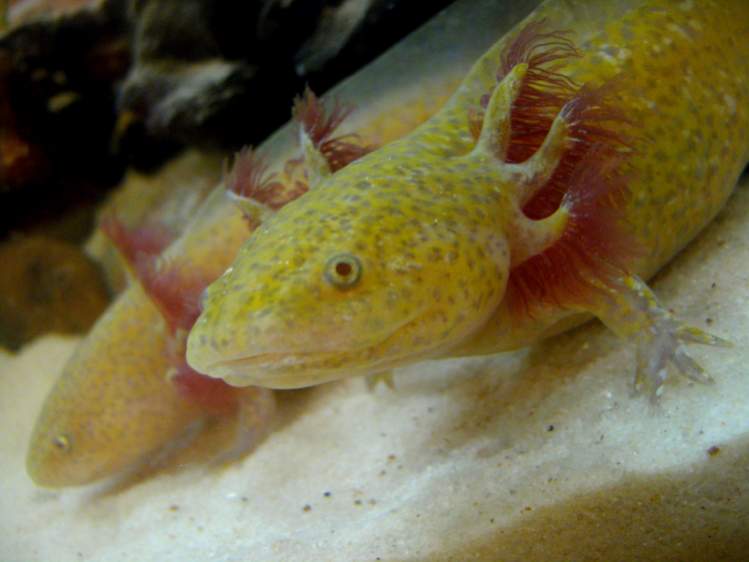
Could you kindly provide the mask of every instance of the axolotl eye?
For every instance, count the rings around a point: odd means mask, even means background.
[[[64,434],[60,434],[53,437],[52,442],[55,448],[64,453],[70,452],[71,448],[71,443],[70,438]]]
[[[337,288],[342,289],[347,289],[353,287],[359,282],[362,272],[362,268],[361,263],[357,257],[353,255],[345,253],[341,253],[330,258],[326,264],[324,272],[325,279],[331,284]]]

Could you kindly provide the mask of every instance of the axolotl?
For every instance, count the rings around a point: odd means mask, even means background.
[[[188,336],[187,362],[198,371],[239,386],[302,387],[357,375],[382,376],[397,367],[425,359],[493,353],[529,345],[593,316],[637,347],[636,384],[658,395],[671,369],[700,382],[710,378],[687,351],[687,344],[727,345],[726,341],[680,321],[660,303],[645,281],[695,237],[724,205],[749,157],[749,8],[746,0],[608,0],[597,3],[549,1],[482,55],[444,108],[413,132],[333,172],[302,129],[310,191],[276,212],[257,213],[264,220],[244,244],[232,266],[206,290],[202,313]]]
[[[101,224],[128,263],[133,281],[101,318],[76,350],[47,396],[29,442],[26,471],[37,485],[51,487],[82,485],[116,475],[130,482],[155,470],[191,465],[212,465],[238,459],[253,448],[273,424],[274,401],[271,390],[249,387],[235,388],[192,371],[184,360],[186,334],[198,314],[201,290],[230,264],[242,241],[256,225],[251,216],[254,206],[245,209],[249,224],[240,212],[250,194],[268,209],[278,208],[307,190],[307,178],[287,126],[263,145],[263,158],[251,149],[242,150],[218,187],[178,238],[163,221],[129,221],[119,211]],[[353,107],[342,102],[329,110],[310,91],[295,104],[297,117],[315,140],[328,165],[336,170],[369,149],[356,144],[350,136],[341,139],[336,131]],[[421,91],[408,106],[407,120],[389,104],[357,112],[358,129],[380,142],[399,137],[427,118],[447,95],[437,92],[429,102],[430,93]],[[262,183],[262,193],[252,191],[257,174],[274,169],[272,181]],[[445,83],[454,88],[457,68]],[[366,70],[358,82],[366,83]],[[383,98],[391,94],[386,86]],[[223,185],[231,189],[229,198]]]

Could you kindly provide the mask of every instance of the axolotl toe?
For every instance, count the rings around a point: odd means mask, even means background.
[[[300,387],[356,375],[373,375],[426,358],[492,353],[529,345],[591,314],[638,347],[637,381],[657,393],[671,368],[697,381],[708,378],[686,350],[686,343],[725,344],[723,340],[681,323],[659,302],[644,281],[667,262],[705,226],[723,206],[749,156],[749,4],[743,0],[691,2],[609,0],[600,3],[599,17],[558,23],[545,16],[563,13],[572,3],[551,0],[479,59],[449,102],[417,130],[334,171],[326,166],[314,137],[300,129],[311,191],[274,213],[262,213],[262,223],[243,246],[232,266],[207,289],[204,310],[189,335],[187,359],[196,370],[235,384],[277,388]]]

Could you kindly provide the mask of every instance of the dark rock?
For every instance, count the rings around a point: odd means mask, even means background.
[[[116,120],[114,83],[126,72],[130,60],[124,12],[117,2],[103,2],[96,5],[15,24],[0,38],[0,214],[4,234],[11,230],[19,230],[82,200],[94,201],[100,197],[103,187],[114,185],[124,171],[124,162],[113,153],[110,141]]]
[[[140,0],[131,4],[134,33],[134,63],[122,87],[119,101],[121,110],[134,116],[133,122],[143,123],[146,133],[190,144],[235,148],[259,142],[288,119],[292,100],[307,84],[320,93],[374,58],[450,2],[443,0],[426,3],[403,0],[259,0],[244,2],[225,0]]]

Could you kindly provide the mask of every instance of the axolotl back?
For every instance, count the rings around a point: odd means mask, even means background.
[[[662,307],[642,279],[652,275],[698,233],[724,205],[749,157],[749,5],[746,1],[652,1],[598,2],[599,21],[572,23],[570,15],[590,9],[581,3],[548,2],[488,51],[471,70],[447,105],[410,135],[378,149],[332,174],[302,131],[311,191],[265,220],[244,245],[232,267],[208,289],[202,314],[188,338],[188,360],[195,369],[238,386],[299,387],[354,375],[378,375],[396,367],[426,358],[498,352],[529,344],[572,325],[589,313],[638,346],[637,380],[657,391],[665,380],[669,364],[691,379],[708,378],[686,351],[686,343],[721,344],[723,340],[683,324]]]

